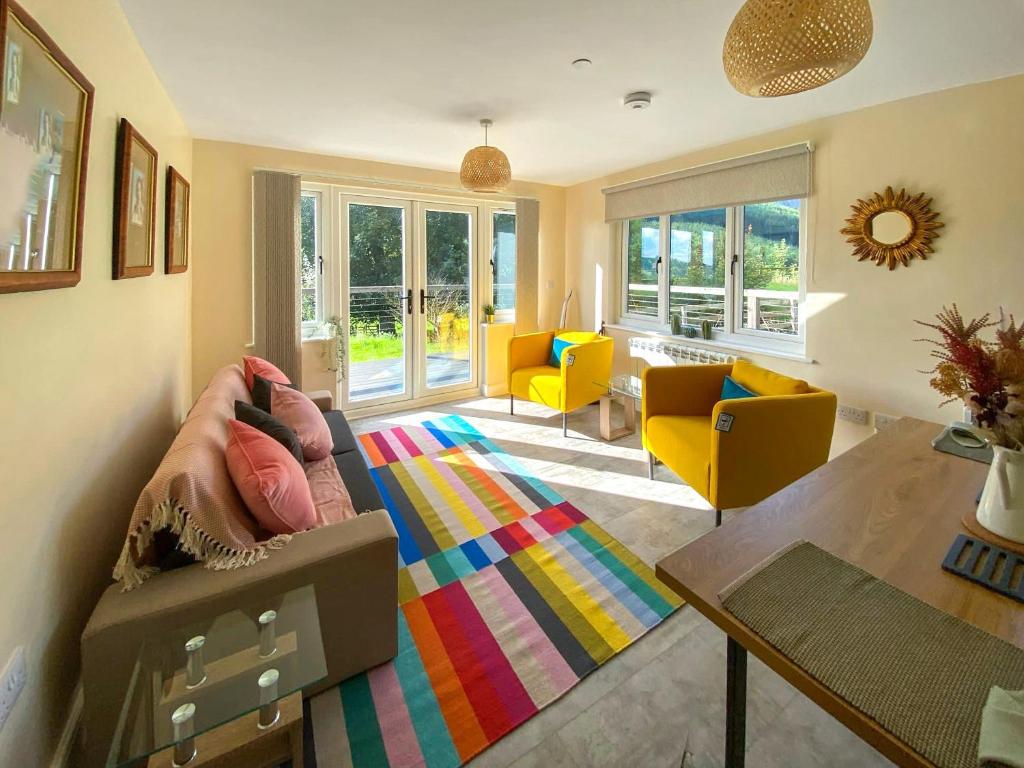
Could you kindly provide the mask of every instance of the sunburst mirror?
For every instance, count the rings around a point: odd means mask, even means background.
[[[860,199],[851,207],[853,212],[841,232],[854,247],[854,253],[861,261],[870,259],[880,266],[885,264],[892,271],[900,264],[907,266],[913,258],[926,259],[928,254],[934,252],[932,241],[939,236],[938,229],[945,225],[939,220],[939,214],[931,209],[932,200],[922,193],[912,197],[904,188],[897,194],[888,186],[883,194],[876,193],[866,200]]]

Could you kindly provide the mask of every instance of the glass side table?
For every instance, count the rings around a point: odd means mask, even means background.
[[[146,640],[134,664],[133,671],[108,757],[107,768],[142,765],[164,768],[234,765],[245,766],[275,765],[291,758],[293,766],[302,766],[302,689],[326,677],[327,673],[314,587],[310,585],[276,596],[271,596],[229,612]]]
[[[642,397],[642,380],[636,376],[625,374],[612,377],[608,380],[595,382],[595,384],[607,388],[607,394],[600,397],[600,433],[603,440],[612,441],[635,433],[636,425],[636,411]],[[615,398],[622,398],[624,407],[624,425],[620,427],[613,427],[611,421],[611,404]]]

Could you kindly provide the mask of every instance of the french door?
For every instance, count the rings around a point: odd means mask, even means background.
[[[338,252],[342,326],[349,328],[341,399],[343,408],[367,407],[473,388],[477,382],[477,278],[475,269],[478,209],[470,206],[340,194],[336,197],[339,222]]]

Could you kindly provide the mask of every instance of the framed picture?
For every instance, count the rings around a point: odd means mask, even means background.
[[[175,274],[187,271],[189,261],[188,238],[189,229],[190,185],[174,167],[168,166],[166,184],[165,207],[165,274]]]
[[[118,279],[147,276],[154,272],[158,153],[135,129],[127,119],[122,118],[118,133],[115,176],[113,278]]]
[[[0,293],[71,287],[79,283],[81,276],[85,191],[94,88],[46,33],[14,0],[0,0],[0,217]]]

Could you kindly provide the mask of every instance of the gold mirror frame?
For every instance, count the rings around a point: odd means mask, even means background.
[[[938,219],[939,213],[931,210],[932,198],[926,198],[923,192],[913,197],[903,189],[897,194],[888,186],[883,194],[876,193],[867,200],[860,199],[851,207],[853,214],[846,220],[847,226],[840,231],[854,247],[854,254],[861,261],[870,259],[880,266],[884,264],[892,271],[900,264],[907,266],[913,258],[926,259],[928,254],[934,252],[931,242],[941,235],[936,231],[945,225]],[[872,222],[877,215],[890,211],[901,213],[909,220],[909,231],[903,239],[895,243],[885,243],[873,238]]]

